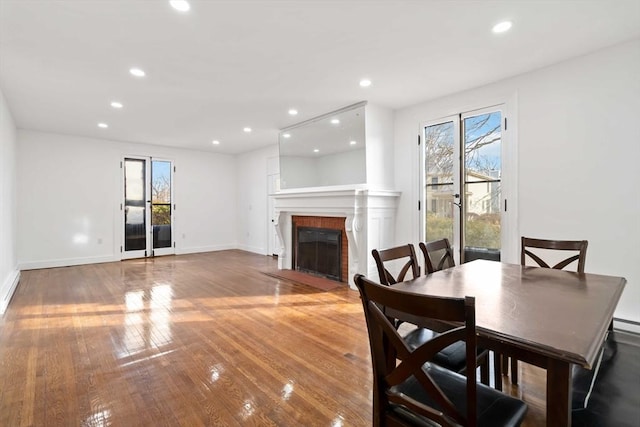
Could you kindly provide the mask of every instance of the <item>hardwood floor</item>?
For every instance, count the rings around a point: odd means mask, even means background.
[[[170,426],[241,425],[272,426],[371,426],[371,368],[365,322],[358,294],[344,287],[328,292],[270,277],[261,272],[274,268],[275,259],[239,251],[209,253],[21,272],[21,282],[0,324],[0,426],[80,425],[85,426]],[[525,426],[544,425],[545,372],[521,362],[520,387],[506,388],[530,404]]]

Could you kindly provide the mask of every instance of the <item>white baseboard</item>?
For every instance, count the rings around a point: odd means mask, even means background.
[[[638,322],[628,320],[624,319],[614,319],[614,329],[619,330],[636,333],[640,334],[640,323]]]
[[[266,249],[262,247],[257,247],[245,245],[239,245],[238,244],[237,249],[253,253],[262,255],[266,255],[267,253]]]
[[[28,262],[19,263],[20,270],[25,270],[49,268],[61,267],[77,265],[92,264],[121,261],[119,257],[111,256],[103,256],[101,257],[71,258],[67,259],[51,260]]]
[[[52,260],[25,262],[20,263],[19,266],[20,270],[26,270],[50,268],[71,266],[78,265],[92,264],[121,261],[121,254],[119,253],[114,256],[91,257],[81,258],[75,258]],[[233,244],[227,245],[217,245],[197,247],[176,248],[175,254],[178,255],[207,252],[211,252],[224,250],[239,249],[237,245]],[[243,249],[250,251],[256,251],[253,249]]]
[[[212,245],[214,246],[191,247],[180,248],[176,248],[175,253],[177,255],[191,254],[193,253],[212,252],[226,250],[237,249],[237,245]]]
[[[4,314],[9,303],[16,289],[20,279],[20,270],[13,270],[9,275],[3,283],[0,292],[0,315]]]

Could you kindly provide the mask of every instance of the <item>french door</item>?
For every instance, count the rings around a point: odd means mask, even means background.
[[[171,161],[147,157],[125,157],[122,163],[123,175],[123,201],[122,205],[123,225],[123,233],[122,258],[137,258],[172,254],[176,251],[173,241],[174,210],[173,197],[173,175],[174,169]]]
[[[504,214],[506,207],[502,192],[503,122],[502,105],[452,116],[425,124],[422,128],[422,198],[424,206],[421,224],[422,240],[427,241],[448,238],[453,246],[456,264],[477,259],[501,260]]]

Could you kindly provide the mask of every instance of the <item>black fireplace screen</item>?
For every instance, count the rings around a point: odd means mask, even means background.
[[[296,242],[295,270],[315,274],[339,281],[341,280],[341,252],[342,232],[339,230],[309,227],[297,227]]]

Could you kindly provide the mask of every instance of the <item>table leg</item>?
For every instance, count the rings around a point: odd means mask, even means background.
[[[493,355],[494,377],[494,388],[497,390],[502,391],[502,357],[498,352],[493,351]]]
[[[571,396],[572,392],[571,387],[571,363],[550,359],[547,368],[547,426],[564,426],[571,427]]]

